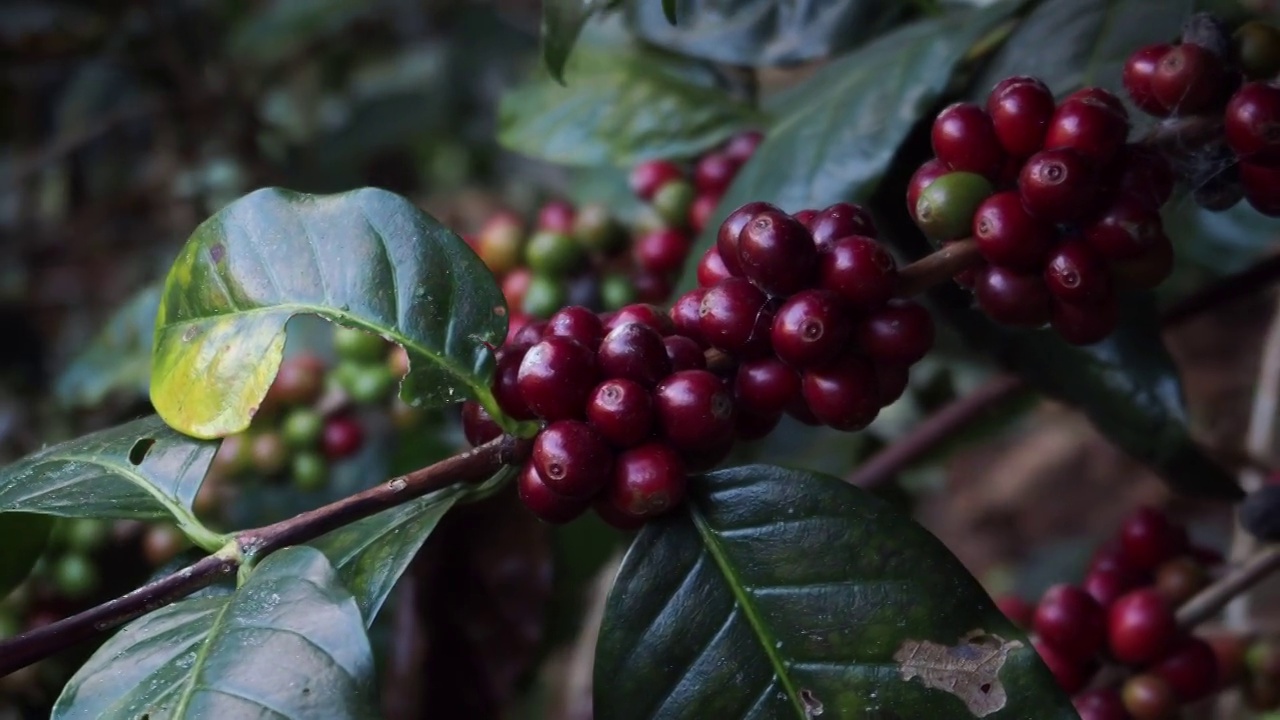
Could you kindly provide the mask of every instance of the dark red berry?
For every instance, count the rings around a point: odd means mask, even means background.
[[[770,414],[761,414],[740,408],[736,414],[735,429],[735,437],[742,440],[755,440],[765,437],[771,433],[781,421],[782,413]]]
[[[1020,629],[1030,631],[1036,607],[1019,596],[1011,593],[994,598],[996,606],[1006,617],[1012,623]]]
[[[541,479],[556,494],[573,498],[588,498],[601,489],[608,480],[613,461],[613,453],[602,436],[589,424],[575,420],[560,420],[549,424],[535,437],[531,457]]]
[[[874,365],[866,358],[858,355],[848,354],[828,364],[805,371],[802,377],[802,392],[805,404],[816,418],[825,424],[839,430],[850,431],[862,429],[871,423],[877,415],[881,406],[877,375]]]
[[[771,295],[788,295],[811,285],[817,269],[818,255],[812,236],[803,225],[781,210],[768,210],[756,214],[743,228],[738,238],[738,259],[744,275],[758,287]]]
[[[340,414],[329,418],[326,422],[323,429],[320,442],[322,453],[330,460],[337,460],[350,457],[360,450],[363,445],[365,436],[364,430],[358,419],[352,415],[346,414]]]
[[[705,370],[687,370],[674,373],[659,383],[653,395],[658,426],[663,436],[678,450],[694,451],[717,445],[732,435],[734,424],[734,405],[731,393],[717,376]]]
[[[598,315],[584,306],[569,306],[558,311],[548,319],[544,336],[564,337],[575,341],[588,348],[596,348],[604,335],[603,324]]]
[[[690,240],[682,231],[672,228],[664,228],[642,235],[633,246],[633,256],[638,267],[650,273],[672,273],[681,269],[689,252]]]
[[[511,343],[512,349],[526,350],[541,340],[545,332],[547,325],[547,320],[537,320],[527,324],[514,336]]]
[[[708,471],[714,468],[727,458],[732,449],[738,428],[738,414],[735,410],[733,432],[716,440],[695,448],[688,448],[680,450],[680,455],[688,472],[695,473]]]
[[[690,207],[688,223],[691,230],[696,234],[701,232],[709,225],[721,198],[717,195],[697,195]]]
[[[1129,127],[1126,117],[1104,101],[1092,98],[1079,98],[1066,101],[1058,107],[1050,123],[1044,146],[1046,150],[1065,149],[1074,150],[1098,166],[1107,165],[1125,144]]]
[[[1154,583],[1156,587],[1176,609],[1205,587],[1210,580],[1207,568],[1195,558],[1188,555],[1184,555],[1164,562],[1156,569]]]
[[[1106,616],[1103,608],[1084,590],[1077,586],[1063,583],[1052,586],[1043,595],[1034,614],[1033,626],[1036,633],[1059,652],[1070,659],[1080,661],[1091,659],[1102,649],[1106,639]]]
[[[1077,100],[1085,100],[1091,102],[1101,103],[1123,118],[1128,121],[1129,113],[1122,100],[1116,95],[1107,89],[1099,87],[1084,87],[1073,92],[1063,99],[1062,103]]]
[[[553,200],[544,204],[539,210],[536,225],[537,229],[568,235],[573,235],[576,216],[576,209],[571,203],[561,200]]]
[[[604,323],[604,327],[606,334],[616,328],[629,323],[637,323],[650,327],[663,336],[670,334],[674,331],[675,327],[667,313],[654,304],[646,303],[636,303],[622,307],[607,318]]]
[[[670,296],[674,288],[673,275],[666,273],[660,273],[641,271],[634,274],[630,277],[635,290],[635,298],[639,303],[654,304],[665,302]]]
[[[1165,43],[1160,43],[1143,47],[1132,53],[1127,60],[1123,73],[1123,82],[1126,92],[1137,107],[1148,114],[1158,117],[1163,117],[1169,114],[1170,108],[1156,97],[1152,84],[1160,61],[1173,46]]]
[[[1219,103],[1226,97],[1225,91],[1228,87],[1228,76],[1222,59],[1206,48],[1190,43],[1182,43],[1171,48],[1161,57],[1151,78],[1151,90],[1156,99],[1176,113],[1183,115],[1194,115],[1220,107]]]
[[[1231,149],[1241,160],[1258,165],[1275,165],[1280,163],[1280,85],[1268,82],[1249,82],[1233,94],[1227,105],[1224,118],[1226,140]]]
[[[1064,302],[1081,304],[1098,302],[1108,297],[1112,291],[1111,278],[1104,258],[1087,243],[1079,241],[1069,241],[1060,244],[1052,250],[1045,264],[1044,276],[1046,285],[1053,296]]]
[[[463,402],[462,411],[462,419],[464,436],[471,446],[478,447],[502,435],[502,430],[480,404],[471,400]]]
[[[495,398],[502,411],[511,417],[520,420],[530,420],[536,416],[522,396],[518,383],[518,375],[526,350],[515,347],[504,349],[498,353],[492,389]]]
[[[651,327],[637,323],[628,323],[612,329],[600,343],[597,359],[601,379],[623,378],[632,380],[650,388],[671,372],[671,366],[662,336]]]
[[[650,443],[622,451],[615,460],[613,476],[605,492],[609,503],[624,515],[637,518],[647,518],[659,516],[677,507],[684,499],[687,485],[686,470],[683,460],[672,448],[663,443]]]
[[[931,139],[935,155],[953,171],[972,172],[994,181],[998,179],[1006,161],[1006,154],[997,136],[991,117],[980,107],[971,103],[954,103],[939,113],[932,126]]]
[[[700,286],[709,287],[726,278],[733,277],[724,263],[717,247],[712,245],[703,255],[697,267],[697,279]]]
[[[775,356],[743,361],[737,369],[734,390],[740,409],[762,416],[779,415],[800,395],[800,376]]]
[[[692,340],[701,346],[705,346],[705,341],[702,336],[700,326],[701,321],[700,307],[706,288],[698,287],[679,296],[668,312],[676,333]]]
[[[1157,210],[1169,200],[1174,187],[1174,175],[1168,159],[1158,151],[1138,144],[1131,144],[1126,146],[1115,166],[1116,170],[1113,174],[1119,178],[1116,184],[1118,193],[1136,200],[1152,210]]]
[[[1118,534],[1121,555],[1127,565],[1137,570],[1147,572],[1152,571],[1165,562],[1184,553],[1189,544],[1184,530],[1174,524],[1164,512],[1151,507],[1140,507],[1132,512],[1125,520]]]
[[[517,381],[520,394],[534,413],[549,421],[581,417],[587,397],[598,378],[598,368],[594,351],[572,340],[560,337],[548,337],[532,347],[525,355],[520,365]]]
[[[1082,586],[1102,607],[1108,607],[1118,598],[1142,585],[1144,579],[1142,575],[1127,568],[1115,565],[1095,568],[1087,574]]]
[[[1052,308],[1051,297],[1041,274],[1022,273],[996,266],[990,266],[979,272],[974,287],[975,297],[982,311],[1000,324],[1016,327],[1039,327],[1049,322]]]
[[[654,423],[654,411],[651,395],[642,385],[628,379],[611,379],[603,382],[594,388],[589,397],[586,412],[587,419],[606,441],[618,448],[625,448],[639,445],[651,436]]]
[[[723,152],[743,163],[750,159],[764,139],[763,132],[752,130],[739,133],[728,140],[723,147]]]
[[[694,184],[698,193],[718,196],[723,194],[728,188],[742,164],[741,160],[725,152],[710,152],[700,157],[696,164],[694,171]]]
[[[1097,220],[1084,231],[1084,238],[1088,245],[1108,260],[1126,260],[1140,256],[1164,236],[1160,214],[1132,196],[1119,195]]]
[[[896,301],[861,318],[857,325],[856,336],[861,347],[873,360],[880,362],[900,363],[910,365],[922,359],[932,347],[935,336],[935,328],[932,318],[926,309],[918,303],[910,301]]]
[[[861,236],[875,238],[877,233],[873,220],[865,208],[851,203],[838,203],[825,208],[815,216],[811,222],[804,224],[811,232],[814,243],[819,249],[837,240],[851,236]]]
[[[1032,644],[1037,653],[1053,675],[1056,682],[1063,691],[1069,694],[1073,694],[1080,691],[1087,685],[1095,670],[1095,665],[1087,661],[1073,660],[1063,655],[1053,646],[1040,638],[1034,638]]]
[[[803,396],[803,380],[802,382],[802,394],[792,403],[786,409],[785,414],[806,425],[817,427],[824,424],[813,412],[809,407]]]
[[[723,222],[718,229],[716,246],[721,257],[722,262],[729,274],[742,277],[743,273],[739,260],[739,240],[743,230],[747,225],[757,214],[767,211],[782,212],[779,208],[769,203],[756,201],[741,206],[732,212]]]
[[[812,226],[820,211],[819,210],[808,208],[810,209],[803,209],[792,214],[791,216],[812,232],[813,228]]]
[[[705,369],[707,364],[704,352],[700,345],[691,338],[681,335],[671,335],[663,339],[672,372],[695,369]]]
[[[1006,191],[989,196],[978,208],[973,218],[973,234],[979,250],[988,263],[1017,270],[1028,271],[1039,269],[1057,237],[1057,230],[1052,224],[1033,215],[1026,210],[1018,192]]]
[[[951,172],[947,165],[937,158],[933,158],[920,166],[911,177],[908,185],[906,201],[909,212],[914,217],[920,196],[926,188],[939,178]]]
[[[832,359],[844,350],[851,333],[851,324],[838,298],[832,293],[822,290],[804,290],[787,299],[778,310],[772,324],[770,336],[773,349],[777,357],[796,368],[804,368]]]
[[[1177,631],[1177,624],[1173,612],[1162,595],[1154,589],[1145,588],[1133,591],[1117,599],[1110,607],[1108,613],[1108,642],[1111,653],[1116,659],[1125,664],[1140,665],[1156,661],[1162,657],[1174,642]]]
[[[637,197],[646,202],[651,201],[658,190],[669,182],[684,178],[684,172],[679,165],[667,160],[651,160],[642,162],[634,167],[629,177],[630,188]]]
[[[1172,690],[1163,679],[1153,674],[1144,673],[1130,677],[1125,681],[1121,689],[1122,702],[1132,720],[1173,720],[1177,717],[1178,704]]]
[[[606,493],[602,493],[592,502],[592,506],[598,516],[602,521],[618,530],[626,532],[634,531],[644,527],[645,519],[627,515],[613,505],[611,498]]]
[[[1050,120],[1054,114],[1055,102],[1053,94],[1043,82],[1035,78],[1024,76],[1015,76],[999,82],[988,96],[987,107],[999,142],[1007,153],[1014,158],[1024,159],[1041,150]]]
[[[1246,200],[1253,209],[1266,217],[1280,217],[1280,167],[1258,165],[1242,161],[1239,165],[1240,179]]]
[[[532,278],[532,272],[528,268],[522,267],[509,272],[502,280],[502,292],[508,308],[515,309],[522,307],[524,298]]]
[[[1067,342],[1076,345],[1090,345],[1101,341],[1113,333],[1119,322],[1118,303],[1114,295],[1096,303],[1081,305],[1054,299],[1050,323],[1054,330]]]
[[[866,310],[883,306],[892,296],[897,284],[898,276],[896,262],[884,247],[870,237],[853,236],[840,239],[826,246],[819,257],[819,275],[822,288],[833,293],[857,309]]]
[[[1018,181],[1018,189],[1026,208],[1034,215],[1052,223],[1070,222],[1078,219],[1092,208],[1096,194],[1096,182],[1092,166],[1086,158],[1071,149],[1044,150],[1030,157],[1021,170]]]
[[[897,363],[875,362],[879,402],[882,407],[886,407],[897,401],[904,393],[909,385],[910,377],[910,365],[903,363]]]
[[[768,347],[770,329],[774,315],[772,308],[763,292],[750,282],[742,278],[729,278],[706,290],[700,305],[700,328],[702,336],[711,346],[735,354],[756,354]]]
[[[1081,720],[1132,720],[1117,691],[1109,688],[1100,688],[1082,693],[1076,696],[1073,701],[1074,707]]]
[[[546,522],[553,524],[564,524],[580,516],[590,504],[588,500],[569,498],[554,493],[539,474],[532,460],[525,463],[517,479],[518,494],[525,506],[537,517]]]

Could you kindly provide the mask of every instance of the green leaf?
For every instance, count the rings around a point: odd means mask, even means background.
[[[543,61],[550,76],[558,83],[564,85],[564,69],[584,27],[593,14],[601,8],[601,3],[596,0],[544,0],[542,4],[541,21],[541,45]]]
[[[1076,719],[1075,712],[1022,633],[1003,616],[979,584],[936,538],[877,498],[828,476],[755,464],[694,478],[687,510],[646,526],[628,552],[607,602],[595,663],[595,710],[602,720],[660,717],[739,718],[903,718]]]
[[[219,443],[194,439],[172,430],[157,416],[148,417],[55,445],[0,469],[0,513],[23,512],[70,517],[123,518],[145,520],[173,520],[195,543],[212,550],[223,545],[223,538],[205,529],[189,510]]]
[[[0,600],[2,600],[29,575],[36,562],[44,551],[53,525],[53,518],[47,515],[28,513],[6,512],[0,514],[0,537],[4,538],[5,547],[4,553],[0,554]]]
[[[241,63],[268,65],[280,62],[307,45],[337,33],[350,23],[378,10],[381,3],[364,0],[312,0],[303,4],[291,0],[273,0],[264,4],[254,4],[249,15],[233,28],[227,41],[227,57]]]
[[[1020,6],[1023,0],[1006,0],[983,9],[916,22],[899,29],[822,68],[776,103],[786,113],[779,115],[752,159],[745,164],[716,210],[691,257],[697,257],[714,242],[719,221],[740,205],[756,200],[770,201],[790,211],[865,198],[876,188],[914,123],[928,112],[949,85],[955,68],[973,44],[996,27]],[[695,285],[696,263],[688,263],[681,284],[686,289]]]
[[[649,42],[674,52],[730,65],[767,66],[794,64],[841,53],[883,33],[910,11],[910,3],[869,0],[833,0],[785,7],[773,0],[682,0],[676,25],[676,0],[629,0],[626,7],[628,23],[637,35]]]
[[[1193,8],[1193,0],[1044,0],[1020,24],[973,85],[976,97],[981,98],[1001,79],[1014,75],[1031,75],[1042,79],[1059,97],[1087,85],[1095,85],[1119,92],[1124,97],[1121,80],[1124,63],[1133,51],[1146,44],[1171,41],[1179,35],[1182,23]]]
[[[286,322],[297,313],[310,313],[379,334],[407,348],[412,366],[400,394],[413,404],[457,402],[467,397],[477,398],[496,418],[503,418],[488,388],[494,360],[486,344],[499,345],[506,331],[506,304],[491,274],[462,240],[401,196],[372,187],[334,195],[310,195],[271,187],[253,192],[228,205],[196,229],[168,274],[157,319],[150,398],[161,416],[173,427],[198,437],[217,437],[245,430],[270,385],[283,355]]]
[[[52,717],[58,720],[111,720],[267,717],[320,718],[377,718],[378,697],[373,681],[373,657],[357,604],[322,554],[306,546],[282,549],[266,558],[234,594],[181,601],[136,620],[104,644],[69,681],[55,705]]]
[[[1261,215],[1244,201],[1224,212],[1213,212],[1200,207],[1187,197],[1179,201],[1166,205],[1164,213],[1164,227],[1170,230],[1171,239],[1176,243],[1176,255],[1180,261],[1188,260],[1219,275],[1242,271],[1275,249],[1280,230],[1274,219]]]
[[[70,407],[91,407],[97,405],[113,392],[126,392],[143,398],[147,395],[151,365],[151,346],[161,289],[158,285],[144,288],[119,308],[85,350],[68,365],[57,380],[54,392],[60,402]]]
[[[538,76],[503,96],[500,108],[499,140],[507,149],[567,166],[628,165],[647,158],[692,156],[722,141],[737,132],[761,124],[758,113],[712,85],[713,79],[705,69],[690,61],[649,50],[582,43],[574,53],[566,69],[567,88],[547,76]]]

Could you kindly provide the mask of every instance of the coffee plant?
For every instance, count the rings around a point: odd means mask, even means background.
[[[476,582],[467,538],[492,535],[510,547],[543,542],[551,525],[598,571],[617,537],[628,543],[598,617],[572,618],[593,634],[590,717],[631,718],[1079,718],[1083,720],[1256,717],[1280,707],[1280,635],[1252,627],[1207,628],[1226,607],[1280,568],[1280,501],[1264,449],[1232,454],[1198,439],[1161,328],[1261,289],[1280,276],[1273,258],[1197,287],[1178,274],[1190,257],[1212,256],[1223,217],[1270,238],[1280,205],[1280,19],[1259,4],[1110,0],[883,3],[836,0],[800,10],[750,2],[542,3],[540,69],[502,98],[496,135],[507,149],[581,172],[576,187],[562,185],[453,229],[403,195],[373,187],[320,194],[266,186],[230,200],[192,230],[159,289],[145,291],[103,331],[138,326],[149,415],[40,449],[0,470],[0,714],[22,707],[58,718],[365,718],[389,714],[378,683],[435,682],[438,694],[508,693],[536,650],[539,634],[517,619],[545,615],[550,582],[529,568],[508,588],[495,580],[501,640],[447,617],[438,626],[519,657],[509,677],[471,657],[449,658],[422,677],[396,677],[395,640],[414,631],[381,616],[433,566],[437,597]],[[990,591],[891,494],[873,491],[1017,391],[1031,390],[1084,414],[1098,432],[1197,506],[1239,509],[1232,548],[1198,537],[1174,512],[1135,506],[1079,572],[1060,572],[1035,595]],[[974,361],[1004,374],[974,393],[916,417],[876,455],[858,445],[908,400],[937,394],[939,370]],[[121,351],[94,349],[107,390],[136,387]],[[51,711],[29,689],[54,681]]]

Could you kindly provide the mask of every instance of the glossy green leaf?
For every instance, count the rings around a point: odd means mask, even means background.
[[[649,42],[672,51],[721,63],[746,66],[769,66],[799,63],[841,53],[881,34],[910,11],[910,3],[869,0],[834,0],[785,6],[776,0],[681,0],[678,9],[675,0],[629,0],[626,7],[629,24],[635,33]]]
[[[832,202],[863,199],[875,189],[913,125],[933,106],[951,81],[955,68],[970,47],[1022,5],[1022,0],[1006,0],[985,8],[912,23],[884,36],[851,54],[829,63],[775,104],[780,113],[752,159],[746,163],[718,206],[691,257],[696,257],[713,243],[719,221],[745,202],[760,200],[772,202],[792,212],[809,207],[824,207]],[[695,285],[695,263],[688,263],[680,286],[687,288]]]
[[[500,106],[499,141],[512,151],[562,164],[584,166],[613,164],[625,165],[651,157],[689,157],[718,143],[737,132],[761,124],[761,116],[714,85],[714,79],[706,69],[690,61],[639,48],[610,46],[583,42],[575,51],[566,68],[567,87],[542,74],[504,95]]]
[[[595,713],[600,720],[626,720],[655,717],[740,718],[987,718],[991,720],[1072,719],[1078,717],[1024,636],[1002,615],[980,585],[935,537],[881,500],[828,476],[754,464],[695,478],[686,510],[644,528],[625,558],[607,602],[595,663]]]
[[[378,718],[372,653],[358,606],[323,555],[310,547],[284,548],[265,559],[234,594],[179,601],[132,622],[103,645],[69,681],[55,705],[52,717],[58,720],[114,720],[206,718]]]
[[[245,430],[275,375],[283,353],[286,323],[295,314],[310,313],[382,335],[406,348],[412,364],[400,395],[415,404],[445,404],[474,396],[501,418],[488,386],[494,360],[487,344],[499,345],[506,332],[506,304],[490,273],[462,240],[404,198],[372,187],[323,197],[272,188],[253,192],[230,204],[196,229],[170,271],[158,313],[153,358],[151,398],[158,412],[171,426],[198,437],[216,437]]]
[[[127,518],[145,520],[174,520],[195,542],[213,550],[221,545],[220,537],[204,529],[191,513],[191,506],[219,443],[198,440],[174,431],[156,416],[150,416],[52,446],[0,469],[0,513],[23,512],[70,517]]]
[[[0,600],[2,600],[26,578],[45,549],[53,524],[53,518],[48,515],[12,512],[0,513],[0,537],[4,538],[4,552],[0,554]]]
[[[564,72],[566,64],[584,27],[593,14],[600,9],[603,3],[599,0],[543,0],[541,14],[541,48],[543,61],[547,71],[556,82],[564,85]]]
[[[339,32],[350,23],[377,10],[381,3],[368,0],[313,0],[301,4],[293,0],[270,0],[264,3],[254,3],[245,18],[232,29],[227,41],[227,56],[241,63],[270,64],[283,60],[307,45]]]
[[[70,407],[91,407],[99,404],[109,395],[116,392],[145,397],[148,391],[151,366],[151,347],[160,295],[160,286],[150,286],[137,293],[114,314],[85,350],[71,362],[57,379],[54,392],[60,402]]]

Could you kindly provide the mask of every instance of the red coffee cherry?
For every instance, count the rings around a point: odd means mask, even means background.
[[[524,504],[536,517],[550,524],[564,524],[580,516],[588,508],[589,500],[569,498],[554,493],[539,474],[532,460],[525,463],[517,479],[517,488],[519,497]]]
[[[994,87],[987,99],[987,110],[991,117],[996,134],[1004,150],[1013,158],[1024,159],[1041,150],[1048,127],[1055,110],[1055,101],[1052,93],[1042,81],[1029,76],[1015,76],[1003,80]]]
[[[886,249],[870,237],[853,236],[838,240],[827,245],[819,256],[819,274],[821,287],[839,297],[856,309],[867,310],[883,306],[892,296],[897,284],[898,277],[896,262]]]
[[[832,362],[806,370],[802,377],[802,393],[805,405],[816,419],[833,428],[845,431],[859,430],[870,424],[878,414],[881,405],[877,374],[874,366],[867,358],[853,354],[847,354]]]
[[[735,378],[735,395],[740,409],[764,417],[781,414],[800,394],[800,376],[777,357],[764,357],[742,362],[738,367]]]
[[[758,287],[771,295],[787,296],[811,285],[817,268],[818,254],[812,237],[804,226],[789,215],[779,210],[768,210],[756,214],[744,227],[738,239],[738,259],[744,275]]]
[[[1124,706],[1133,720],[1172,720],[1176,717],[1178,704],[1172,690],[1164,680],[1152,674],[1141,674],[1129,678],[1122,687],[1121,695]]]
[[[545,332],[547,325],[547,320],[536,320],[525,325],[513,338],[508,348],[502,348],[505,350],[524,352],[541,340]]]
[[[1112,92],[1100,87],[1084,87],[1073,92],[1063,99],[1063,103],[1070,101],[1083,100],[1096,103],[1101,103],[1123,118],[1128,122],[1129,114],[1123,102]]]
[[[700,286],[709,287],[724,279],[734,276],[727,268],[716,246],[712,246],[703,255],[697,267],[697,280]]]
[[[792,213],[792,217],[806,227],[812,233],[814,221],[817,217],[820,210],[809,208]]]
[[[1174,174],[1167,158],[1160,152],[1141,145],[1128,144],[1116,164],[1118,171],[1111,173],[1119,178],[1116,184],[1118,193],[1133,198],[1153,210],[1158,210],[1170,199],[1174,186]]]
[[[1121,555],[1128,566],[1143,572],[1153,571],[1165,562],[1186,552],[1189,544],[1185,530],[1171,522],[1166,513],[1151,507],[1140,507],[1133,511],[1125,520],[1118,533]]]
[[[873,220],[865,208],[851,203],[836,203],[817,213],[811,221],[803,223],[811,232],[815,245],[820,249],[837,240],[851,236],[861,236],[875,238],[877,233]]]
[[[631,380],[618,378],[607,380],[596,386],[589,397],[586,410],[586,418],[605,440],[617,448],[629,448],[640,444],[651,436],[655,419],[652,399],[648,391],[641,385]]]
[[[1082,720],[1132,720],[1117,691],[1109,688],[1100,688],[1079,694],[1073,700],[1074,707]]]
[[[589,424],[575,420],[560,420],[550,424],[537,435],[533,445],[531,457],[541,479],[556,494],[573,498],[588,498],[600,490],[608,480],[613,461],[613,454],[603,437]]]
[[[1018,270],[1029,271],[1040,269],[1046,256],[1057,239],[1057,229],[1049,222],[1032,215],[1024,206],[1018,192],[1006,191],[989,196],[978,208],[973,218],[973,236],[982,255],[990,264]]]
[[[723,264],[730,274],[734,276],[743,276],[738,254],[740,235],[749,222],[759,213],[767,211],[781,212],[780,208],[769,203],[756,201],[748,203],[733,211],[724,221],[718,229],[716,246]]]
[[[502,278],[502,292],[508,308],[515,310],[522,307],[524,298],[532,277],[532,273],[527,267],[520,267],[513,270]]]
[[[278,408],[287,405],[306,405],[316,402],[323,392],[326,369],[324,361],[318,356],[308,353],[300,353],[282,361],[262,405]]]
[[[1143,585],[1144,577],[1140,574],[1127,568],[1116,565],[1093,568],[1086,576],[1082,586],[1102,607],[1109,607],[1118,598]]]
[[[610,331],[600,343],[597,360],[600,376],[604,379],[623,378],[632,380],[646,387],[652,387],[669,374],[671,367],[662,336],[651,327],[637,323],[627,323]]]
[[[1127,93],[1136,106],[1144,112],[1157,117],[1166,117],[1171,109],[1156,97],[1152,85],[1160,61],[1173,46],[1165,43],[1160,43],[1142,47],[1130,55],[1126,62],[1123,73],[1123,84]]]
[[[1020,629],[1030,631],[1036,607],[1018,595],[1006,594],[994,599],[997,607],[1011,622]]]
[[[773,309],[764,293],[750,282],[742,278],[729,278],[706,290],[699,308],[701,336],[712,346],[730,353],[741,355],[754,355],[767,350],[770,331],[774,316]]]
[[[501,429],[480,404],[471,400],[463,402],[461,414],[465,438],[472,447],[477,447],[497,438],[503,434]]]
[[[645,523],[645,519],[631,516],[624,513],[613,504],[612,499],[607,492],[602,492],[592,502],[592,507],[602,521],[618,530],[626,532],[634,531],[642,528]]]
[[[492,388],[494,396],[499,406],[507,415],[519,420],[529,420],[536,417],[521,394],[518,385],[518,372],[526,351],[517,347],[515,348],[505,348],[497,353],[497,360]]]
[[[1176,638],[1177,624],[1172,610],[1162,595],[1154,589],[1142,588],[1131,592],[1117,599],[1110,607],[1108,613],[1108,644],[1112,655],[1123,664],[1142,665],[1153,662],[1164,656]]]
[[[1125,144],[1129,128],[1126,117],[1117,111],[1107,101],[1091,97],[1067,100],[1058,107],[1050,123],[1044,146],[1046,150],[1067,149],[1074,150],[1100,167],[1110,162]],[[1107,91],[1096,89],[1100,94]]]
[[[879,401],[882,407],[886,407],[897,401],[904,393],[909,385],[910,375],[910,365],[903,363],[874,362],[876,375]]]
[[[782,304],[773,320],[770,337],[774,351],[779,358],[796,368],[803,368],[832,359],[843,350],[847,343],[851,332],[850,321],[835,294],[822,290],[805,290],[794,295]]]
[[[364,429],[357,418],[348,414],[340,414],[329,418],[325,424],[320,438],[321,452],[330,460],[337,460],[349,457],[358,452],[363,445],[365,437]]]
[[[543,205],[539,210],[536,222],[536,229],[568,235],[573,235],[576,213],[576,209],[573,204],[563,200],[551,200]]]
[[[667,160],[650,160],[638,164],[634,167],[629,176],[629,184],[632,191],[637,197],[646,202],[651,201],[661,187],[672,181],[683,179],[684,172],[679,165]]]
[[[1051,672],[1060,688],[1068,694],[1073,694],[1083,689],[1088,683],[1096,669],[1096,665],[1088,661],[1073,660],[1062,654],[1051,644],[1040,638],[1033,638],[1032,642],[1034,649]]]
[[[918,303],[910,301],[896,301],[861,318],[857,325],[856,334],[860,346],[874,361],[910,365],[922,359],[932,347],[935,336],[935,328],[932,318],[926,309]]]
[[[1227,142],[1233,152],[1244,161],[1258,165],[1272,166],[1280,163],[1280,85],[1268,82],[1249,82],[1233,94],[1227,105],[1224,118],[1224,126]]]
[[[653,304],[635,303],[621,308],[607,317],[604,323],[604,327],[606,334],[623,325],[630,323],[636,323],[650,327],[663,336],[671,334],[675,329],[673,322],[665,311]]]
[[[713,469],[727,458],[732,449],[739,426],[738,419],[739,414],[735,409],[732,432],[715,441],[696,448],[687,448],[679,450],[679,454],[685,465],[687,472],[692,473],[706,472]]]
[[[704,369],[708,366],[703,349],[691,338],[681,335],[671,335],[663,339],[672,372],[676,372],[681,370]]]
[[[931,184],[939,178],[951,172],[947,165],[937,158],[933,158],[920,166],[909,180],[906,199],[908,210],[914,219],[920,195]]]
[[[703,195],[696,196],[690,208],[688,222],[690,229],[696,234],[700,234],[709,224],[721,199],[719,195]]]
[[[1218,658],[1213,648],[1203,639],[1196,637],[1187,637],[1150,671],[1164,680],[1180,702],[1189,703],[1205,698],[1219,688],[1219,675]]]
[[[932,126],[931,137],[934,154],[952,170],[976,173],[994,181],[998,179],[1006,163],[1006,154],[997,136],[991,117],[980,107],[971,103],[954,103],[939,113]]]
[[[748,441],[760,439],[769,435],[781,421],[782,413],[765,415],[739,408],[736,415],[735,430],[735,438]]]
[[[1246,200],[1257,212],[1268,217],[1280,217],[1280,167],[1264,166],[1242,161],[1239,165],[1240,178]]]
[[[663,443],[653,442],[623,451],[616,457],[612,478],[605,491],[607,502],[624,515],[642,519],[659,516],[673,509],[683,502],[687,488],[686,470],[682,459],[672,448]]]
[[[587,397],[599,377],[595,352],[572,340],[560,337],[548,337],[536,344],[525,354],[518,371],[517,382],[520,394],[534,413],[547,420],[573,419],[582,415]]]
[[[704,155],[697,161],[694,171],[694,185],[699,193],[718,196],[723,194],[728,188],[741,166],[742,161],[726,153],[713,151]]]
[[[687,370],[672,374],[659,383],[654,393],[657,424],[664,437],[678,450],[694,451],[716,445],[732,435],[734,424],[734,405],[731,393],[717,376],[705,370]]]
[[[1023,202],[1031,214],[1053,223],[1072,222],[1091,210],[1096,196],[1096,180],[1092,166],[1085,157],[1070,149],[1058,149],[1039,152],[1032,156],[1021,169],[1017,185]]]
[[[603,323],[598,315],[584,306],[569,306],[558,311],[549,318],[543,336],[564,337],[575,341],[587,348],[594,348],[598,346],[604,335]]]
[[[723,146],[723,152],[743,163],[752,157],[764,139],[764,134],[756,130],[747,130],[739,133],[730,138]]]
[[[706,289],[699,287],[683,294],[672,305],[669,315],[676,332],[680,335],[692,340],[702,346],[706,345],[705,340],[701,334],[701,323],[700,308]]]
[[[1140,256],[1163,237],[1162,219],[1158,212],[1131,196],[1119,194],[1097,220],[1084,231],[1084,238],[1087,244],[1108,260],[1126,260]]]
[[[1162,232],[1151,239],[1150,244],[1139,256],[1125,260],[1113,261],[1111,267],[1116,286],[1129,289],[1152,289],[1158,286],[1171,275],[1174,264],[1174,248],[1169,238]]]
[[[1076,661],[1086,661],[1094,657],[1102,649],[1106,639],[1106,612],[1089,594],[1079,587],[1063,583],[1052,586],[1043,595],[1036,609],[1033,620],[1033,628],[1039,636],[1067,658]]]
[[[645,271],[653,273],[672,273],[682,269],[690,247],[690,240],[682,231],[672,228],[664,228],[642,235],[633,246],[633,256],[638,267]]]
[[[1052,295],[1063,302],[1079,304],[1096,303],[1108,298],[1112,291],[1111,278],[1103,257],[1087,243],[1075,240],[1062,243],[1052,250],[1046,261],[1044,275],[1046,286]]]
[[[1192,43],[1182,43],[1171,48],[1161,57],[1151,78],[1151,92],[1162,104],[1181,115],[1193,115],[1216,109],[1226,95],[1224,91],[1230,86],[1223,60],[1206,48]]]
[[[1090,345],[1104,340],[1114,332],[1119,322],[1118,302],[1114,295],[1095,303],[1083,304],[1068,303],[1057,299],[1053,299],[1050,323],[1054,330],[1067,342],[1076,345]]]

